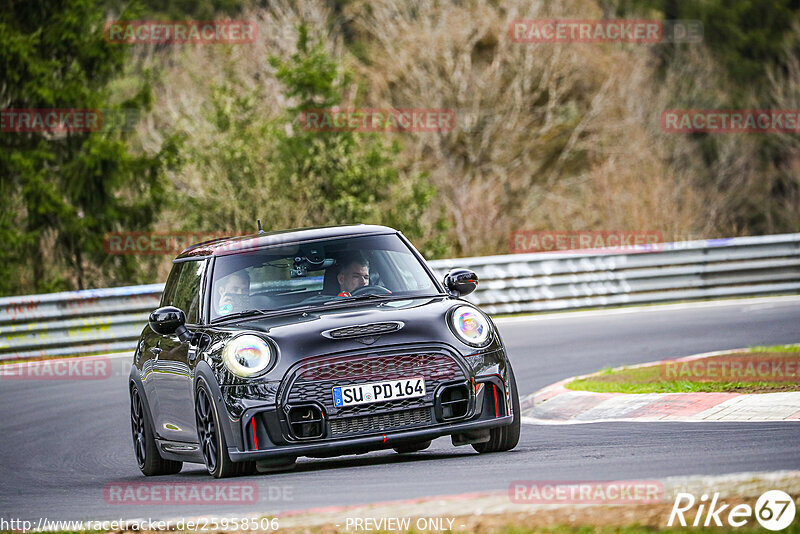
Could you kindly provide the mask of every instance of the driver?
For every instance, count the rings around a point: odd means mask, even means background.
[[[218,311],[220,315],[235,313],[247,310],[249,306],[250,286],[250,277],[246,271],[242,270],[233,273],[222,279],[220,283],[217,287],[219,298]]]
[[[354,291],[362,287],[368,286],[370,282],[369,269],[369,262],[359,251],[351,256],[346,257],[342,262],[337,277],[340,291],[338,297],[350,297]]]

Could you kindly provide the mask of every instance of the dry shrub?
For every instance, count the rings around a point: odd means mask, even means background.
[[[776,143],[784,157],[778,170],[783,182],[778,190],[780,194],[777,218],[775,226],[785,228],[791,228],[795,231],[800,231],[800,138],[795,134],[784,133],[776,135]],[[800,38],[800,25],[795,24],[785,52],[785,58],[780,69],[771,70],[768,74],[771,88],[772,104],[775,109],[790,110],[800,110],[800,59],[796,52]]]
[[[668,239],[746,234],[739,215],[768,201],[774,186],[758,163],[758,140],[747,134],[720,136],[713,141],[717,155],[710,163],[703,157],[700,144],[685,135],[661,132],[659,114],[669,108],[719,108],[726,98],[724,76],[702,44],[675,48],[678,58],[661,74],[657,46],[630,44],[531,44],[511,42],[507,33],[512,20],[542,18],[600,18],[612,8],[595,0],[499,3],[488,0],[356,0],[334,14],[322,2],[281,0],[247,16],[258,19],[260,41],[254,46],[229,47],[199,46],[143,52],[143,61],[167,67],[156,98],[157,108],[142,133],[143,145],[158,146],[162,132],[180,130],[190,135],[195,148],[212,147],[220,133],[206,111],[213,87],[234,83],[239,93],[259,95],[252,112],[269,119],[279,116],[288,105],[266,59],[272,54],[285,58],[294,53],[299,23],[305,22],[319,41],[348,68],[356,72],[360,83],[347,90],[343,107],[449,108],[455,110],[457,127],[450,132],[386,134],[401,141],[403,176],[427,171],[439,194],[426,216],[431,229],[442,205],[450,222],[447,255],[478,255],[508,252],[508,235],[515,230],[659,230]],[[230,219],[212,224],[217,229],[243,229],[252,225],[249,212],[238,210],[236,187],[222,168],[190,161],[173,183],[185,195],[206,195],[230,206]],[[775,77],[775,101],[797,109],[798,93],[800,70],[795,63],[787,78]],[[302,219],[304,206],[288,206],[256,189],[250,193],[268,209],[282,213],[287,225]],[[800,165],[797,140],[789,135],[782,141],[795,157],[786,164],[795,172]],[[774,215],[783,225],[797,204],[791,201]],[[178,225],[182,219],[180,206],[165,215],[165,225]],[[268,167],[266,139],[263,154],[253,154],[254,161]]]
[[[255,231],[256,217],[269,217],[286,227],[296,226],[303,214],[304,206],[289,206],[269,184],[270,137],[263,129],[265,124],[281,116],[289,105],[269,63],[270,55],[285,59],[296,52],[299,26],[304,23],[333,56],[341,55],[342,41],[328,26],[329,10],[319,2],[285,0],[270,3],[270,10],[259,10],[244,14],[240,19],[255,20],[258,27],[258,40],[252,44],[233,46],[218,45],[146,47],[138,51],[139,68],[148,68],[160,73],[155,89],[154,110],[140,126],[138,136],[143,150],[159,149],[167,136],[177,134],[184,137],[183,157],[187,157],[180,171],[170,178],[176,193],[161,215],[158,226],[167,230],[213,231],[234,233]],[[229,131],[230,125],[220,124],[216,117],[215,105],[225,113],[233,113],[233,120],[245,125],[247,135],[264,138],[262,149],[254,151],[252,145]],[[196,204],[214,204],[223,208],[197,214]],[[171,266],[166,260],[157,265],[158,278],[163,279]],[[235,173],[226,162],[227,158],[245,161]],[[220,157],[220,144],[224,142],[224,157]],[[187,198],[196,202],[191,206],[187,204]]]
[[[212,148],[226,132],[225,126],[216,123],[213,105],[221,106],[225,111],[238,110],[236,99],[247,99],[247,112],[235,118],[242,122],[253,121],[256,127],[279,117],[289,105],[268,61],[271,55],[285,59],[295,53],[299,26],[305,22],[314,38],[325,44],[331,55],[341,56],[341,39],[331,32],[327,24],[330,15],[328,9],[318,2],[285,0],[270,3],[270,10],[260,10],[245,14],[241,19],[256,20],[259,36],[255,43],[235,46],[204,45],[166,47],[154,56],[148,51],[142,53],[142,66],[158,68],[161,82],[156,89],[155,108],[140,132],[143,146],[148,149],[160,146],[166,134],[185,133],[190,152],[203,152],[204,148]],[[219,230],[242,230],[255,224],[250,218],[243,220],[237,210],[237,182],[213,161],[204,166],[190,160],[173,180],[178,192],[190,195],[204,195],[218,198],[219,202],[230,206],[231,216]],[[255,161],[261,163],[266,174],[269,139],[265,134],[263,153],[252,155]],[[179,224],[183,217],[178,208],[169,222]],[[248,194],[257,196],[268,189],[255,186]],[[276,199],[263,198],[266,206]]]
[[[575,43],[571,44],[529,44],[512,42],[507,34],[511,20],[551,18],[600,18],[603,12],[595,1],[520,2],[501,7],[490,1],[446,2],[384,0],[352,7],[360,32],[369,39],[370,62],[361,71],[368,82],[370,104],[378,106],[449,108],[456,110],[458,127],[450,133],[413,135],[406,143],[406,164],[430,172],[454,223],[451,240],[459,245],[454,252],[467,255],[507,252],[509,233],[518,229],[563,230],[659,230],[668,238],[684,236],[702,224],[702,196],[696,191],[691,179],[670,170],[660,145],[664,137],[658,129],[659,114],[667,102],[664,96],[653,98],[654,55],[650,46]]]

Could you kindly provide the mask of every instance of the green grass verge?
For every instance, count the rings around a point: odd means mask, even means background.
[[[747,525],[738,528],[728,527],[703,528],[699,527],[670,527],[656,528],[648,526],[601,527],[581,526],[560,526],[544,529],[540,528],[534,529],[510,527],[502,531],[502,534],[628,534],[648,534],[661,533],[690,534],[732,532],[739,534],[751,534],[756,532],[763,533],[767,531],[752,519]],[[800,523],[796,520],[780,533],[785,534],[800,534]],[[755,526],[750,524],[755,522]]]
[[[756,532],[763,533],[767,531],[753,520],[754,527],[749,520],[747,525],[738,528],[728,527],[703,528],[695,527],[672,527],[656,528],[648,526],[602,527],[586,527],[568,526],[543,529],[509,528],[503,531],[502,534],[531,534],[535,533],[548,534],[644,534],[663,533],[688,534],[732,532],[739,534],[751,534]],[[800,534],[800,524],[796,521],[780,532],[784,534]]]
[[[624,368],[614,370],[607,368],[597,373],[584,378],[571,381],[565,387],[570,390],[609,393],[666,393],[689,392],[723,392],[756,393],[787,391],[800,391],[800,381],[798,368],[800,345],[756,346],[746,351],[726,355],[712,356],[696,360],[705,369],[711,369],[714,365],[715,372],[696,373],[693,369],[694,362],[683,364],[670,362],[646,367]],[[758,380],[755,375],[751,379],[739,372],[736,379],[726,376],[720,376],[725,365],[730,366],[732,362],[743,362],[743,370],[749,362],[756,367],[762,362],[769,362],[770,368],[774,362],[781,362],[785,365],[793,366],[794,372],[788,373],[789,366],[780,368],[788,380]]]

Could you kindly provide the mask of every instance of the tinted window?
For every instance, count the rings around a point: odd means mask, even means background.
[[[166,282],[162,297],[160,306],[164,306],[171,305],[171,303],[175,294],[175,290],[183,267],[186,263],[177,263],[174,264]]]
[[[199,319],[200,295],[200,291],[205,264],[205,261],[190,261],[177,264],[173,270],[173,275],[176,269],[181,268],[175,285],[173,294],[165,305],[175,306],[184,311],[187,323],[197,323]],[[166,288],[164,297],[168,296]],[[168,283],[172,281],[172,273]]]
[[[397,235],[365,236],[277,246],[255,251],[218,257],[214,265],[211,304],[211,320],[228,314],[253,309],[274,310],[303,306],[331,304],[339,299],[352,298],[366,294],[392,298],[399,296],[421,296],[439,293],[435,284],[413,252]]]

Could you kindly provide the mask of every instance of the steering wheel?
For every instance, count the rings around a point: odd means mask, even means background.
[[[353,291],[350,295],[355,296],[365,294],[386,295],[391,294],[391,291],[381,286],[375,285],[368,285],[359,288]]]

